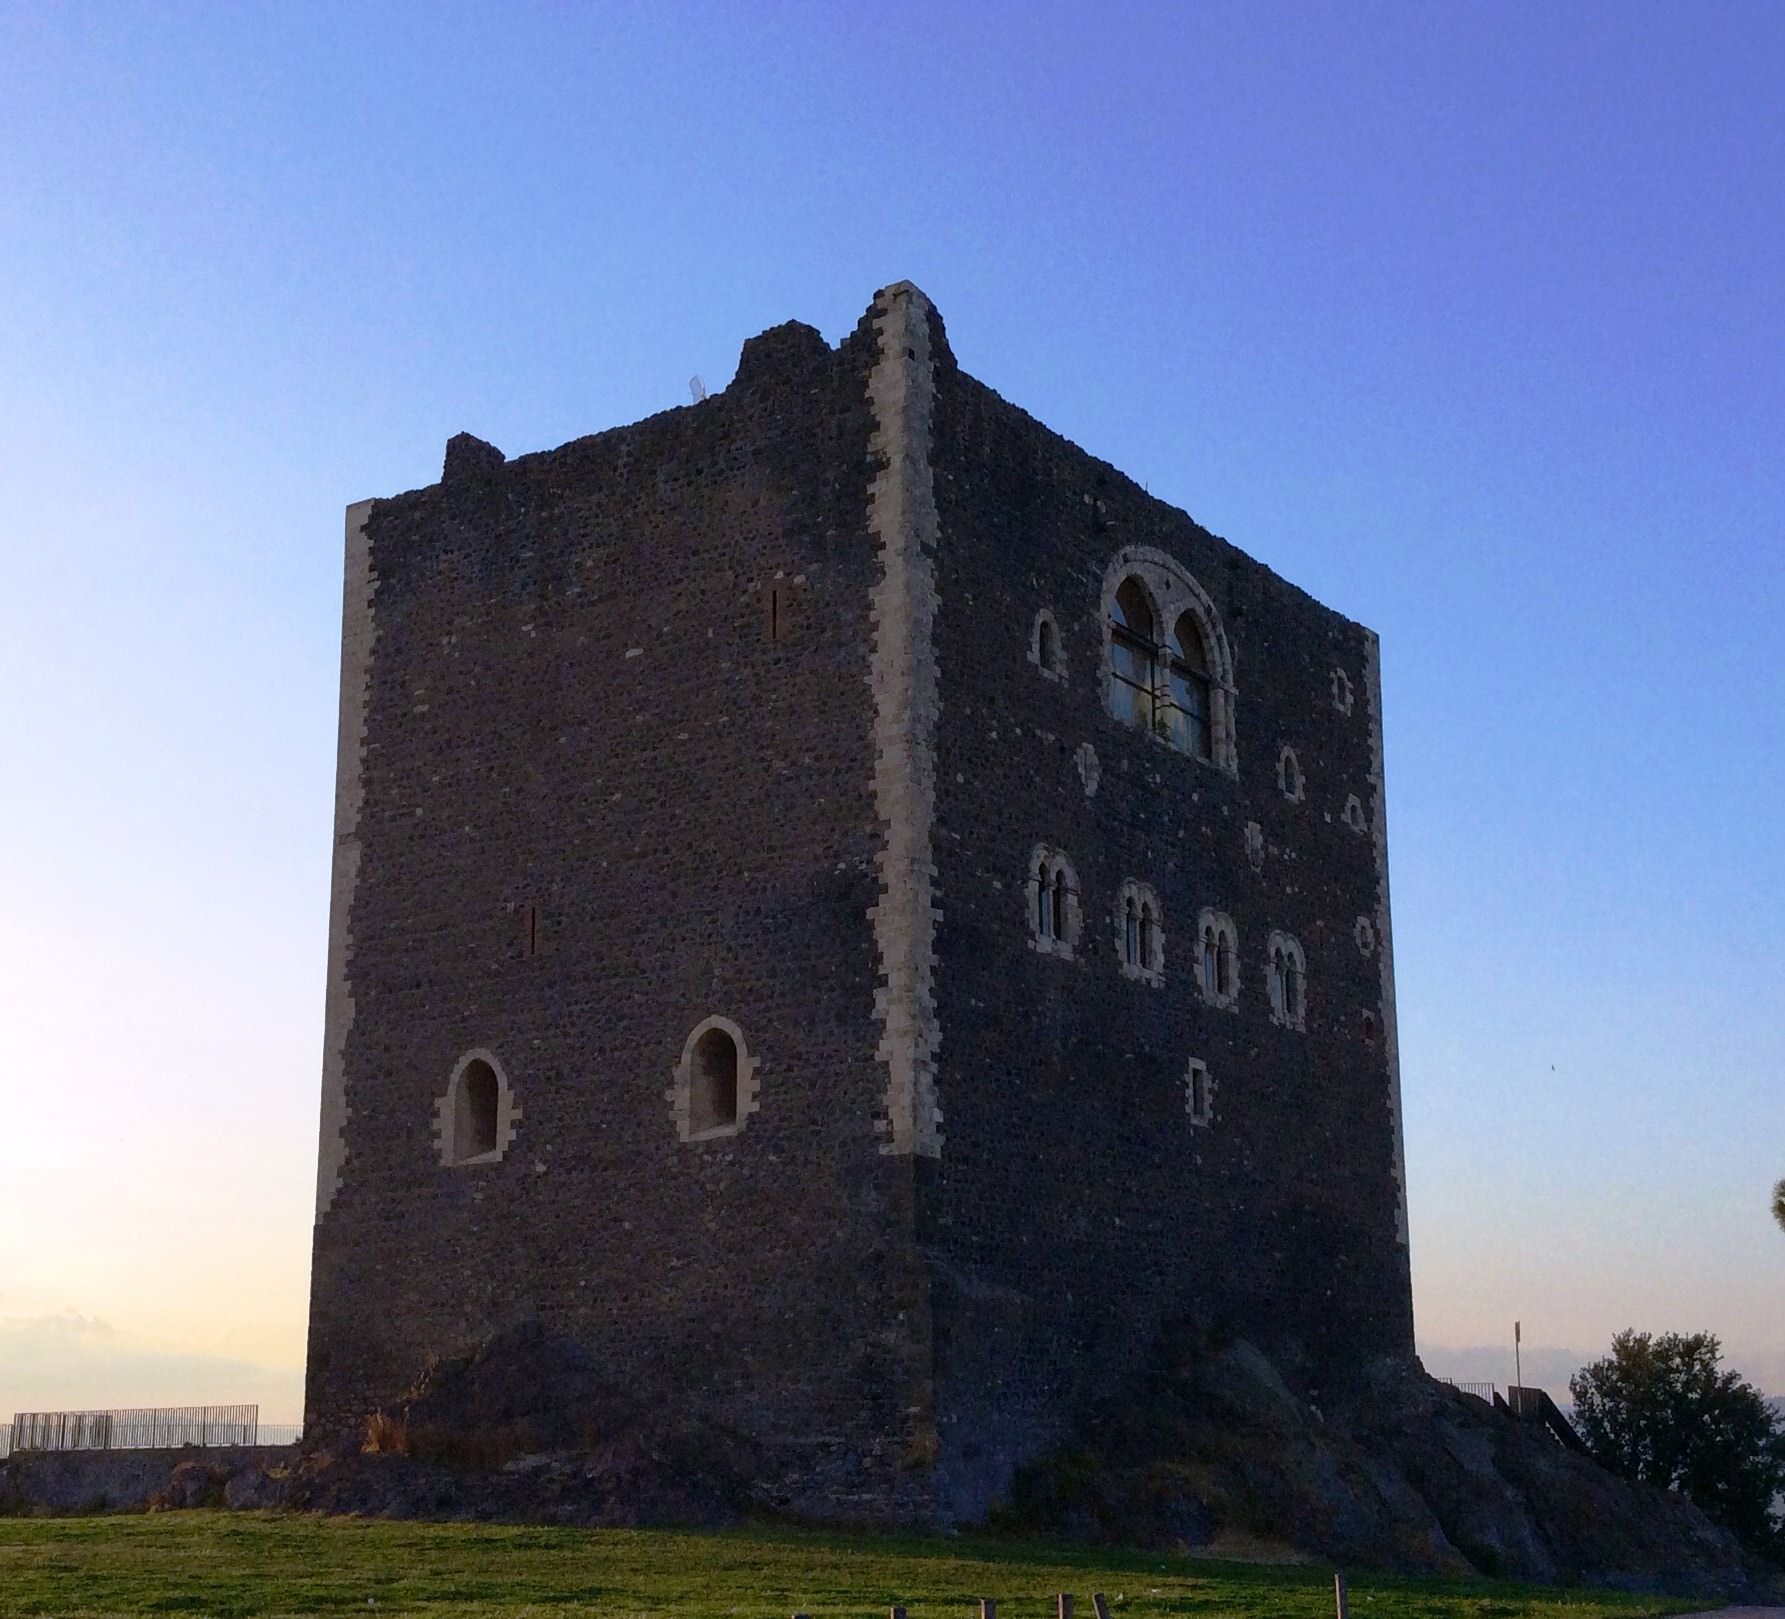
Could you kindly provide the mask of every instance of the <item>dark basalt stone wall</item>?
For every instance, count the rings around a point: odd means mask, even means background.
[[[873,1131],[888,1096],[877,1021],[875,723],[870,594],[884,562],[870,527],[870,486],[882,463],[867,386],[880,347],[871,314],[836,350],[799,324],[751,340],[730,388],[705,402],[515,461],[461,434],[439,484],[372,505],[366,525],[375,590],[348,951],[342,1175],[315,1235],[306,1432],[350,1440],[371,1410],[394,1408],[427,1365],[532,1320],[575,1341],[637,1402],[729,1427],[771,1459],[759,1500],[828,1516],[949,1520],[977,1516],[1086,1404],[1120,1386],[1169,1319],[1233,1327],[1310,1385],[1382,1352],[1412,1352],[1387,1044],[1361,1035],[1365,1010],[1386,1026],[1380,963],[1353,942],[1355,919],[1379,916],[1378,844],[1341,819],[1348,794],[1375,805],[1371,637],[960,373],[933,318],[938,720],[934,839],[941,1158],[889,1156]],[[1236,653],[1238,777],[1169,750],[1108,714],[1101,633],[1106,568],[1130,544],[1166,551],[1207,589]],[[759,1065],[760,1107],[735,1138],[681,1141],[668,1095],[687,1034],[712,1013],[735,1020]],[[443,1168],[434,1127],[454,1064],[477,1048],[500,1059],[521,1114],[500,1162]],[[1037,842],[1065,849],[1080,879],[1083,934],[1070,962],[1030,948],[1026,864]],[[1165,977],[1157,988],[1119,972],[1111,907],[1124,878],[1150,883],[1164,905]],[[1242,983],[1237,1011],[1205,1008],[1193,984],[1195,918],[1208,905],[1237,921]],[[1273,927],[1299,938],[1308,962],[1306,1032],[1273,1025],[1263,962]],[[1069,679],[1046,681],[1027,655],[1040,608],[1056,615]],[[1211,1125],[1189,1119],[1183,1076],[1198,1057],[1216,1082]],[[1279,744],[1297,749],[1308,796],[1292,804],[1276,785]],[[1356,692],[1349,715],[1331,702],[1335,667]],[[1092,795],[1076,760],[1085,743],[1099,761]]]
[[[866,523],[872,329],[831,350],[811,327],[782,326],[746,344],[737,380],[719,397],[513,462],[464,436],[451,445],[443,483],[375,504],[369,518],[375,629],[363,762],[362,857],[352,903],[344,1174],[316,1233],[307,1400],[309,1432],[352,1432],[372,1409],[391,1406],[433,1357],[455,1353],[507,1324],[533,1317],[587,1345],[613,1383],[792,1450],[786,1500],[884,1517],[905,1511],[903,1454],[915,1360],[914,1269],[888,1239],[909,1218],[910,1168],[879,1153],[871,1122],[885,1085],[871,1033],[876,964],[864,918],[875,897],[866,624],[874,560]],[[682,1142],[667,1097],[688,1031],[713,1012],[739,1023],[759,1065],[760,1109],[733,1139]],[[433,1134],[437,1103],[461,1054],[480,1047],[499,1057],[521,1109],[514,1140],[500,1163],[445,1169]],[[765,588],[779,580],[779,638],[769,639]]]
[[[1396,1238],[1395,1133],[1378,961],[1353,940],[1355,919],[1378,916],[1376,846],[1341,817],[1349,793],[1371,807],[1372,709],[1365,699],[1370,635],[960,372],[938,335],[934,462],[940,520],[938,654],[943,699],[937,762],[941,1062],[937,1089],[947,1137],[941,1160],[923,1166],[918,1235],[933,1274],[942,1512],[974,1516],[1006,1488],[1012,1469],[1134,1366],[1173,1316],[1233,1326],[1318,1383],[1383,1352],[1413,1352],[1408,1251]],[[1211,595],[1235,655],[1237,779],[1115,720],[1105,699],[1105,571],[1127,546],[1152,546],[1176,559]],[[1028,854],[1039,842],[1065,850],[1079,877],[1083,930],[1073,961],[1028,947]],[[1151,883],[1164,907],[1165,976],[1157,988],[1119,971],[1113,908],[1124,878]],[[1237,1010],[1206,1007],[1195,985],[1195,922],[1205,906],[1235,919],[1241,974]],[[1273,1025],[1265,962],[1270,931],[1291,933],[1306,953],[1306,1032]],[[1059,624],[1068,678],[1050,682],[1029,658],[1029,628],[1045,606]],[[1212,1125],[1192,1125],[1183,1081],[1190,1058],[1206,1061],[1215,1087]],[[1280,745],[1293,746],[1306,776],[1306,800],[1292,803],[1277,785]],[[1075,756],[1089,742],[1099,762],[1095,795],[1088,794]],[[1347,716],[1333,702],[1332,669],[1347,671],[1355,699]],[[1246,823],[1263,831],[1262,865],[1248,858]]]

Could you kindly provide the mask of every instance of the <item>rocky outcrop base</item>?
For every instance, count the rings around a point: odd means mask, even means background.
[[[1082,1425],[1079,1438],[1021,1474],[1004,1522],[1086,1540],[1171,1547],[1204,1545],[1224,1530],[1269,1536],[1342,1566],[1422,1573],[1479,1573],[1549,1583],[1777,1599],[1779,1571],[1744,1552],[1734,1537],[1680,1496],[1620,1479],[1560,1446],[1546,1431],[1431,1378],[1413,1360],[1383,1361],[1322,1407],[1290,1388],[1267,1357],[1245,1342],[1167,1341],[1153,1367],[1122,1398],[1101,1405]]]

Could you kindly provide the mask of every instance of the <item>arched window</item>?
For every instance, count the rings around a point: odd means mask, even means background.
[[[1106,618],[1109,670],[1106,704],[1111,717],[1145,731],[1175,751],[1237,776],[1234,656],[1213,597],[1178,559],[1151,546],[1128,546],[1111,558],[1103,576],[1101,601]]]
[[[1202,945],[1200,987],[1205,1001],[1215,1006],[1231,1008],[1237,1005],[1238,981],[1237,936],[1233,920],[1224,913],[1206,910],[1200,915],[1198,934]]]
[[[1044,606],[1038,610],[1033,623],[1028,656],[1046,678],[1063,683],[1066,676],[1064,648],[1058,625],[1051,609]]]
[[[1028,880],[1034,891],[1028,919],[1032,945],[1043,953],[1072,959],[1079,932],[1079,901],[1076,878],[1063,851],[1038,844],[1031,853]]]
[[[1163,984],[1165,945],[1160,903],[1157,894],[1149,884],[1130,878],[1123,881],[1117,892],[1113,909],[1115,948],[1122,976],[1138,979],[1155,987]]]
[[[454,1115],[454,1156],[460,1161],[494,1152],[497,1144],[497,1124],[500,1090],[494,1070],[486,1060],[478,1059],[469,1063],[460,1076]]]
[[[741,1027],[725,1016],[713,1015],[702,1020],[688,1035],[667,1096],[680,1140],[690,1142],[737,1136],[759,1105],[760,1086],[756,1076],[758,1061],[750,1052]]]
[[[1286,746],[1280,750],[1278,766],[1278,781],[1280,789],[1286,797],[1300,803],[1304,795],[1304,781],[1298,758],[1293,749]]]
[[[496,1058],[488,1050],[471,1050],[459,1060],[448,1081],[445,1095],[436,1102],[436,1139],[442,1164],[449,1167],[500,1162],[513,1138],[521,1109]]]
[[[1305,973],[1303,952],[1298,942],[1287,934],[1272,932],[1267,942],[1267,968],[1270,986],[1271,1017],[1273,1022],[1297,1030],[1305,1028]]]
[[[1112,708],[1119,719],[1151,732],[1155,722],[1155,671],[1156,634],[1154,616],[1144,588],[1137,579],[1128,578],[1117,588],[1111,619],[1111,664],[1110,668]]]
[[[708,1028],[695,1044],[690,1067],[690,1131],[700,1133],[736,1125],[738,1117],[738,1047],[732,1036],[720,1027]]]
[[[1204,637],[1195,617],[1187,612],[1179,617],[1169,652],[1169,696],[1168,717],[1169,735],[1174,744],[1201,759],[1212,758],[1212,722],[1211,683]]]

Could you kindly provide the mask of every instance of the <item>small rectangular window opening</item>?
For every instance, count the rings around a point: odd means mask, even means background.
[[[1189,1070],[1189,1115],[1194,1124],[1208,1124],[1211,1117],[1209,1081],[1207,1068],[1200,1063],[1193,1063]]]
[[[523,907],[522,924],[522,937],[524,953],[528,958],[536,957],[539,952],[540,934],[539,908],[537,904],[529,903]]]

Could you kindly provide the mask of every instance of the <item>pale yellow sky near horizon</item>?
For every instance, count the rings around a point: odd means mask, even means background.
[[[49,1204],[76,1166],[66,1161],[14,1176],[0,1228],[0,1251],[9,1255],[0,1302],[0,1421],[21,1410],[256,1401],[266,1422],[296,1422],[302,1417],[302,1369],[309,1262],[309,1179],[292,1160],[160,1181],[113,1166],[111,1211],[91,1198],[72,1201],[52,1247],[26,1230],[16,1211]],[[1714,1320],[1718,1301],[1706,1293],[1697,1312],[1679,1303],[1677,1282],[1656,1276],[1651,1298],[1613,1289],[1562,1322],[1525,1320],[1524,1367],[1527,1378],[1563,1393],[1568,1373],[1608,1347],[1612,1322],[1657,1330],[1719,1330],[1728,1363],[1770,1393],[1785,1391],[1785,1357],[1768,1346],[1760,1319]],[[1501,1275],[1465,1277],[1440,1259],[1420,1264],[1415,1204],[1415,1278],[1420,1350],[1432,1372],[1468,1380],[1512,1381],[1511,1316],[1494,1304],[1517,1293],[1517,1281]]]

